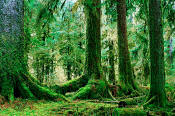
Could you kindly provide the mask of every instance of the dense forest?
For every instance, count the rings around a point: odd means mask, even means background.
[[[175,116],[175,27],[175,0],[0,0],[0,116],[94,116]]]

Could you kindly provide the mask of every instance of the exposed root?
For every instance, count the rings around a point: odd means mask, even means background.
[[[139,103],[143,102],[145,100],[143,99],[147,97],[145,96],[140,96],[136,97],[129,98],[123,99],[118,101],[123,102],[124,102],[128,105],[137,105]]]
[[[73,96],[73,99],[98,99],[102,98],[109,97],[108,91],[108,87],[106,83],[104,82],[106,81],[98,80],[90,80],[86,86],[79,89],[77,93]]]
[[[88,77],[85,75],[82,76],[82,77],[71,80],[62,85],[56,85],[52,87],[50,87],[58,93],[65,95],[65,93],[70,92],[74,92],[80,89],[80,88],[85,86],[88,82]]]
[[[55,100],[57,101],[60,100],[69,101],[66,97],[62,95],[52,91],[47,87],[44,87],[40,84],[38,84],[37,80],[36,80],[29,75],[19,74],[20,75],[15,75],[12,77],[4,77],[0,79],[0,84],[1,82],[0,89],[0,93],[7,101],[12,102],[14,101],[15,97],[20,97],[26,99],[26,98],[35,99]]]
[[[150,100],[149,98],[147,102],[145,102],[143,106],[146,106],[152,102],[156,99],[156,96],[151,97]]]
[[[5,99],[11,102],[13,102],[15,97],[14,96],[14,87],[12,77],[4,77],[2,78],[1,87],[1,95],[4,96]]]
[[[19,94],[23,97],[21,98],[27,98],[36,99],[36,98],[28,87],[24,81],[23,82],[21,77],[19,77],[15,79],[18,80],[17,83],[18,86],[17,87],[18,89],[16,90],[19,90]]]
[[[59,100],[58,99],[62,100],[69,101],[66,97],[60,94],[56,93],[52,91],[46,87],[43,87],[37,84],[30,79],[29,79],[25,80],[25,81],[29,88],[32,92],[36,98],[40,99],[53,100],[57,100],[55,99]]]
[[[138,88],[135,84],[133,85],[134,84],[124,83],[120,83],[118,86],[119,88],[117,92],[117,95],[120,96],[128,96],[132,97],[141,96],[141,93]]]
[[[108,88],[108,92],[111,98],[116,101],[115,97],[114,97],[109,89]]]

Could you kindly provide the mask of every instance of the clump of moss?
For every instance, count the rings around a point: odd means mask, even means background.
[[[104,82],[106,81],[100,80],[90,80],[86,86],[79,89],[75,95],[74,94],[73,99],[99,99],[104,98],[109,96],[108,93],[108,87],[106,83]]]
[[[65,95],[67,92],[74,92],[78,90],[80,90],[78,89],[84,86],[88,83],[88,77],[85,75],[82,76],[82,77],[71,80],[61,85],[56,85],[50,88],[52,89],[58,93]]]

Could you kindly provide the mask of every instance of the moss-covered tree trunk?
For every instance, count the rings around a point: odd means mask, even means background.
[[[60,86],[56,86],[52,88],[55,89],[55,90],[64,94],[67,92],[76,91],[82,87],[83,87],[84,85],[86,90],[86,85],[90,79],[94,79],[99,80],[97,79],[102,79],[101,64],[101,32],[100,28],[101,18],[101,5],[100,7],[101,1],[99,0],[85,0],[84,3],[85,8],[86,24],[86,60],[84,74],[83,76],[77,79],[72,80]],[[80,97],[82,95],[81,93]],[[79,97],[74,97],[77,98]]]
[[[114,44],[113,40],[109,40],[109,66],[110,64],[109,73],[109,81],[113,84],[117,83],[115,81],[115,63],[114,50]]]
[[[126,15],[126,0],[117,0],[118,4],[117,5],[117,12],[118,34],[118,41],[119,57],[119,78],[123,89],[126,94],[130,94],[133,90],[134,89],[136,89],[134,82],[134,77],[132,71],[130,58],[129,53],[128,47],[127,32]]]
[[[166,102],[165,85],[165,80],[164,61],[164,47],[163,32],[162,28],[161,11],[161,0],[149,0],[149,23],[150,47],[150,51],[151,69],[151,80],[150,91],[149,100],[148,100],[150,104],[155,104],[158,106],[165,106]]]
[[[23,12],[24,6],[24,1],[22,0],[1,0],[0,3],[0,56],[0,94],[10,101],[13,101],[15,97],[30,98],[51,99],[55,99],[59,98],[66,99],[61,95],[53,92],[46,88],[39,85],[37,81],[28,74],[27,69],[27,54],[25,50],[25,42],[28,40],[25,40],[24,33],[24,10]]]
[[[108,97],[108,85],[104,79],[102,75],[101,68],[101,31],[100,27],[101,19],[100,21],[101,13],[101,0],[86,0],[84,4],[86,9],[86,32],[87,48],[86,46],[87,51],[86,56],[86,61],[87,65],[85,69],[88,72],[85,72],[85,73],[89,79],[89,80],[86,86],[82,88],[80,88],[78,92],[73,96],[73,99],[91,99],[96,98],[94,99],[99,99],[103,97]]]
[[[100,0],[86,0],[84,4],[86,9],[85,15],[86,13],[86,39],[87,43],[86,52],[86,65],[87,73],[88,77],[92,77],[96,79],[98,79],[102,78],[101,69],[101,28],[101,10],[100,6],[101,2]]]

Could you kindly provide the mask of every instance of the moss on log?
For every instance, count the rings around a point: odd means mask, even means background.
[[[17,83],[19,92],[23,99],[24,98],[30,98],[35,99],[36,98],[33,94],[28,87],[25,82],[23,82],[21,77],[18,77],[17,80],[18,80]]]
[[[120,102],[119,101],[119,105],[120,103],[121,102],[125,102],[127,106],[128,105],[137,105],[137,104],[145,101],[143,100],[147,97],[145,96],[140,96],[138,97],[128,98],[120,100],[119,99]]]
[[[18,77],[17,75],[6,77],[1,78],[0,93],[7,101],[12,102],[14,101],[15,97],[21,97],[25,99],[39,99],[52,100],[59,101],[57,100],[69,101],[66,97],[58,93],[52,91],[48,88],[37,83],[37,80],[32,80],[35,78],[31,78],[31,75],[18,74]]]
[[[87,85],[79,89],[75,95],[74,95],[72,99],[98,99],[107,97],[111,96],[108,94],[108,87],[105,81],[101,80],[90,80]]]
[[[62,100],[69,101],[66,97],[58,93],[51,91],[49,88],[45,87],[42,86],[37,84],[38,83],[33,82],[31,78],[30,80],[30,78],[25,76],[24,78],[29,78],[26,80],[24,80],[28,86],[30,90],[34,94],[36,98],[41,99],[52,100],[61,99]]]
[[[58,93],[65,95],[65,93],[70,92],[74,92],[78,90],[82,87],[86,85],[88,82],[88,77],[85,75],[82,76],[82,77],[71,80],[61,85],[56,85],[52,87],[50,87]]]
[[[147,116],[147,113],[141,108],[116,108],[115,110],[119,115],[120,116]]]

